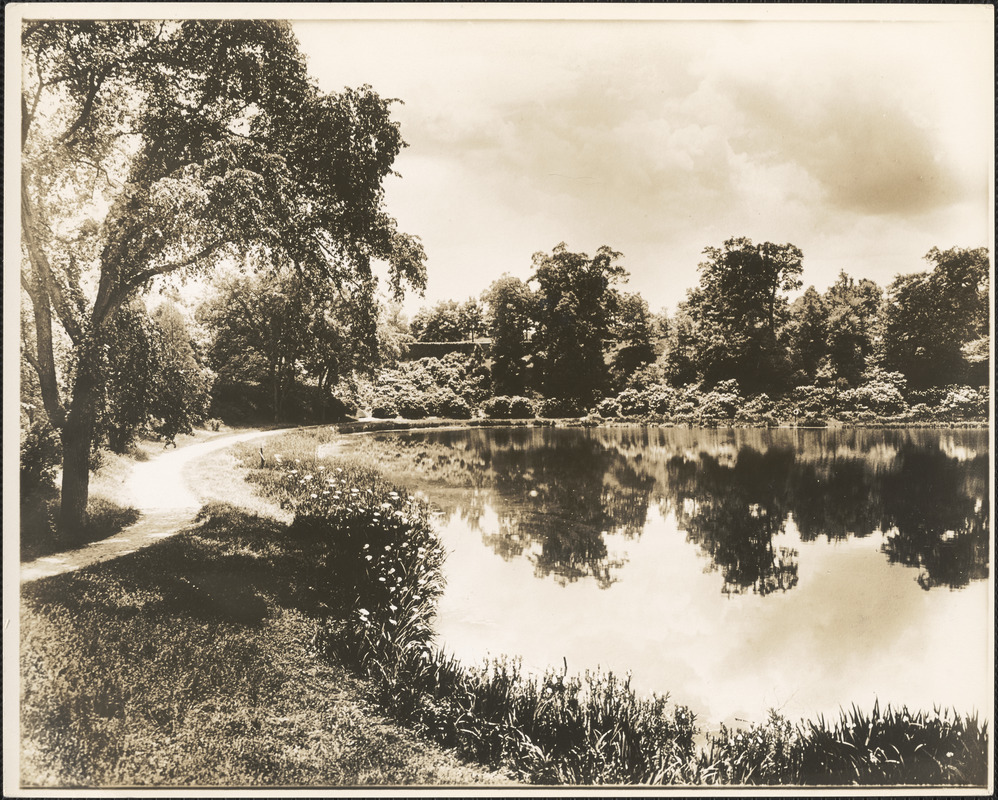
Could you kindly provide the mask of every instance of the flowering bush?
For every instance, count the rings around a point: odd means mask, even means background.
[[[987,386],[977,389],[967,386],[948,386],[939,407],[939,414],[948,419],[963,419],[973,417],[987,417],[989,403]]]
[[[904,398],[906,380],[902,374],[897,372],[888,372],[877,367],[864,373],[862,383],[855,388],[842,392],[838,399],[843,409],[858,412],[869,411],[879,415],[895,415],[907,411],[908,405]]]
[[[606,419],[613,418],[620,416],[621,410],[620,405],[616,398],[605,398],[596,405],[595,412],[599,417]]]
[[[322,537],[326,553],[317,568],[316,593],[330,616],[340,621],[345,645],[360,664],[377,671],[387,670],[406,652],[428,658],[436,599],[442,589],[443,548],[431,527],[426,506],[367,470],[295,462],[280,467],[278,483],[283,495],[282,505],[295,513],[294,528],[302,535]]]
[[[639,391],[635,389],[624,389],[617,397],[617,402],[619,406],[621,415],[627,417],[642,416],[648,413],[650,409],[648,393]]]

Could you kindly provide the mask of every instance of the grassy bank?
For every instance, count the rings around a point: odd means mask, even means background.
[[[625,681],[610,675],[568,676],[567,670],[552,670],[540,678],[524,675],[515,661],[501,660],[479,667],[458,664],[433,648],[432,614],[442,578],[440,550],[423,508],[400,489],[384,482],[368,463],[317,459],[315,455],[334,450],[333,432],[318,430],[290,434],[272,442],[273,462],[252,477],[295,516],[294,528],[327,545],[314,582],[324,616],[322,649],[374,680],[381,705],[408,725],[488,765],[510,769],[525,780],[538,783],[655,783],[709,785],[751,784],[834,785],[984,785],[987,780],[988,727],[972,715],[892,709],[843,712],[839,719],[793,723],[776,715],[762,725],[708,736],[704,747],[694,747],[695,720],[687,708],[668,704],[665,698],[637,696]]]
[[[309,580],[316,553],[282,523],[218,504],[201,512],[200,525],[176,537],[108,563],[27,584],[21,592],[21,781],[25,787],[327,785],[472,784],[502,782],[502,776],[471,767],[384,718],[372,702],[373,687],[344,666],[316,656],[320,615]]]

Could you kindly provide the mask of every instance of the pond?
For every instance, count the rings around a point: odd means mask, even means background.
[[[990,717],[993,613],[989,573],[989,432],[985,430],[791,430],[634,428],[504,428],[380,435],[362,446],[382,448],[388,473],[425,494],[438,511],[438,528],[449,553],[437,627],[441,644],[467,663],[480,663],[487,655],[516,655],[533,671],[566,663],[572,673],[598,667],[632,675],[632,686],[689,705],[708,730],[722,722],[763,721],[771,707],[794,719],[835,714],[840,707],[906,704],[913,708],[953,707]]]

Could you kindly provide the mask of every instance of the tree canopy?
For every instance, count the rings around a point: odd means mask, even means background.
[[[369,86],[323,95],[308,78],[305,62],[289,26],[281,22],[190,20],[179,22],[129,21],[41,21],[27,23],[22,30],[21,179],[22,286],[33,310],[26,358],[37,373],[46,414],[63,435],[62,528],[78,529],[85,515],[88,461],[97,415],[99,340],[113,313],[160,276],[204,274],[239,255],[254,254],[273,267],[295,270],[308,286],[326,283],[361,289],[370,283],[372,259],[386,261],[392,291],[425,284],[424,254],[418,238],[402,233],[385,209],[383,183],[404,143],[390,105]],[[56,338],[70,340],[75,358],[72,372],[56,362]]]
[[[981,363],[965,357],[989,337],[989,261],[987,248],[940,250],[934,247],[924,257],[934,268],[929,272],[899,276],[889,287],[885,316],[885,361],[888,367],[901,371],[915,388],[952,384],[964,379]]]

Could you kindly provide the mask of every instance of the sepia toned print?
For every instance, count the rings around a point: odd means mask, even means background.
[[[993,9],[983,6],[542,5],[22,5],[7,17],[5,380],[5,795],[173,792],[465,793],[906,791],[985,794],[992,790],[994,681],[993,538]]]

